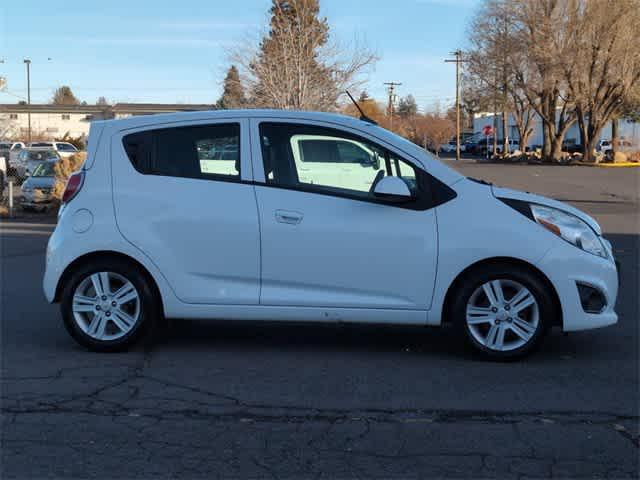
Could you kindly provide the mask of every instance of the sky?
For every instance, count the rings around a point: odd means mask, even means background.
[[[68,84],[79,99],[92,104],[102,95],[110,102],[213,103],[220,97],[222,81],[229,65],[228,51],[246,40],[257,42],[266,29],[271,0],[109,0],[105,1],[59,0],[55,9],[45,0],[3,0],[0,4],[0,77],[6,77],[6,87],[0,94],[0,103],[15,103],[26,98],[26,74],[23,59],[31,59],[31,88],[32,104],[49,102],[55,87]],[[383,102],[386,97],[385,81],[403,82],[396,92],[401,96],[413,93],[421,109],[445,108],[453,103],[455,96],[455,65],[443,62],[455,48],[464,48],[469,23],[480,0],[320,0],[321,14],[328,18],[332,38],[342,45],[365,44],[380,57],[374,68],[365,75],[366,89],[371,96]]]

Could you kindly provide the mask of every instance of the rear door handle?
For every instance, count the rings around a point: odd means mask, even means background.
[[[276,220],[281,223],[291,224],[296,225],[300,223],[303,218],[303,214],[299,212],[283,210],[276,210],[275,215]]]

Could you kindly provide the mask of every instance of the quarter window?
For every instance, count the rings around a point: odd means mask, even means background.
[[[219,125],[204,125],[151,130],[126,135],[123,139],[124,147],[130,160],[136,169],[142,173],[168,176],[230,180],[240,180],[240,124],[221,124]]]
[[[416,168],[383,148],[357,136],[333,129],[302,125],[271,123],[262,123],[260,128],[266,183],[272,185],[310,190],[357,198],[374,200],[373,189],[378,181],[385,176],[399,176],[405,181],[414,195],[418,197],[418,187],[416,179]]]

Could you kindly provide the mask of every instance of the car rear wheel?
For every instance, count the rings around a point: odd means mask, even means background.
[[[157,299],[145,275],[138,269],[121,259],[96,260],[76,270],[67,281],[61,296],[61,309],[64,323],[68,331],[77,342],[90,350],[103,352],[125,350],[134,344],[157,315]]]
[[[461,283],[454,302],[453,311],[455,321],[468,343],[476,352],[489,359],[506,360],[520,358],[534,351],[539,345],[552,321],[555,313],[552,295],[547,286],[536,274],[517,266],[504,265],[483,267],[466,276]]]

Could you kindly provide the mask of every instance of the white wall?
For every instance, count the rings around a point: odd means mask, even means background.
[[[640,148],[640,124],[628,121],[623,119],[619,121],[619,137],[632,143],[635,147]],[[528,146],[541,146],[543,142],[543,132],[541,119],[536,113],[533,120],[533,132],[530,138]],[[493,114],[487,113],[474,116],[474,134],[481,133],[484,126],[493,124]],[[580,143],[580,136],[577,122],[570,127],[565,136],[565,141],[573,141],[578,144]],[[509,117],[509,138],[518,139],[518,135],[515,120],[511,114]],[[611,121],[602,129],[599,140],[611,140]],[[502,129],[502,114],[497,115],[498,138],[503,138]]]
[[[77,136],[88,135],[90,122],[87,118],[88,113],[53,113],[31,112],[31,128],[34,133],[43,133],[52,137],[61,137],[68,132],[70,136],[77,137]],[[9,128],[9,134],[15,135],[22,131],[26,131],[28,127],[28,113],[4,113],[3,117],[8,118]]]

